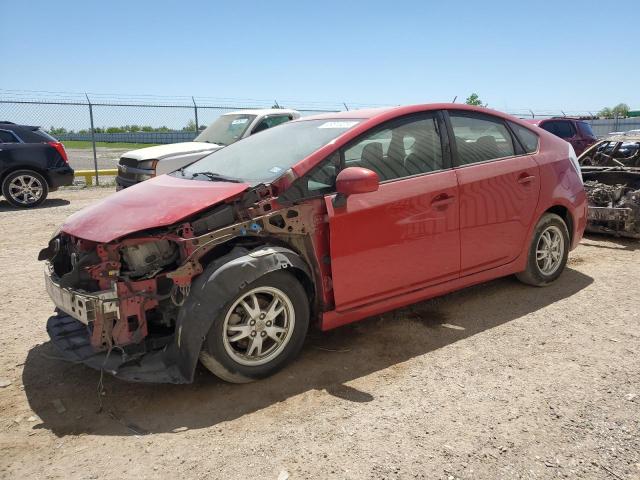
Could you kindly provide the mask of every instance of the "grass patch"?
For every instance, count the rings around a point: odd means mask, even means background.
[[[96,147],[103,147],[117,149],[127,149],[131,150],[141,148],[149,147],[159,145],[157,144],[129,143],[121,142],[96,142]],[[88,141],[71,141],[65,141],[63,142],[66,148],[83,149],[92,149],[92,142]]]

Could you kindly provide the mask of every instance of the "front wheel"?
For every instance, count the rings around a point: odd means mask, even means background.
[[[7,175],[2,184],[2,194],[11,205],[15,207],[36,207],[44,202],[48,194],[49,189],[46,179],[40,174],[31,170],[18,170]]]
[[[297,279],[286,271],[278,271],[267,274],[243,288],[237,296],[229,301],[209,330],[200,357],[201,363],[215,375],[226,381],[234,383],[244,383],[269,376],[284,366],[298,354],[303,344],[309,323],[309,302],[305,290]]]
[[[560,276],[566,265],[570,242],[568,230],[565,222],[559,215],[547,213],[542,216],[535,229],[529,252],[526,270],[517,274],[517,278],[524,283],[535,286],[545,286],[553,282]]]

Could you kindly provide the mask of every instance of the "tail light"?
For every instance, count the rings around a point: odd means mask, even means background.
[[[63,144],[60,142],[55,142],[52,141],[47,143],[54,148],[55,148],[62,158],[65,163],[68,164],[68,159],[66,151]]]

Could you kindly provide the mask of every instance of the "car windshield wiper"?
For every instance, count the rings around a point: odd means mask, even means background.
[[[203,172],[196,172],[192,174],[192,178],[199,176],[206,176],[209,180],[214,181],[220,181],[234,183],[243,183],[242,180],[235,178],[226,176],[216,173],[208,171]]]

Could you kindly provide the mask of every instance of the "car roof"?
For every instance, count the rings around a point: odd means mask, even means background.
[[[453,103],[431,103],[429,104],[420,104],[366,109],[335,112],[303,117],[294,121],[341,119],[356,119],[371,120],[379,118],[383,118],[388,119],[414,113],[433,110],[462,110],[488,114],[510,120],[516,120],[522,122],[522,120],[504,113],[484,107]]]
[[[36,126],[24,125],[23,125],[8,121],[0,121],[0,126],[1,128],[10,129],[14,128],[15,129],[22,129],[35,130],[41,127]]]
[[[563,121],[561,120],[587,123],[585,119],[570,117],[547,117],[549,118],[529,119],[521,119],[530,124],[534,125],[538,125],[543,122],[552,121]]]
[[[260,115],[283,114],[298,114],[299,112],[295,110],[291,109],[242,109],[244,110],[239,110],[226,113],[222,115],[235,115],[242,114],[255,115],[260,116]]]

